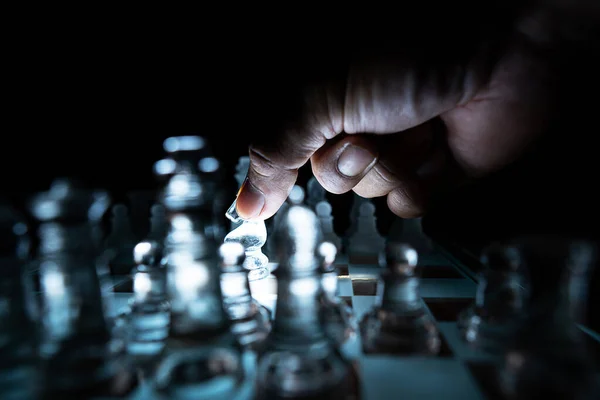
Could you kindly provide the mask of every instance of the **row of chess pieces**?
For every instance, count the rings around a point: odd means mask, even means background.
[[[161,174],[162,189],[158,198],[170,224],[163,239],[144,240],[134,247],[133,295],[124,313],[110,315],[112,290],[108,264],[115,259],[114,250],[98,246],[98,224],[111,203],[105,192],[85,190],[66,180],[57,181],[49,191],[33,197],[28,210],[37,222],[34,236],[10,206],[1,207],[2,259],[0,347],[0,399],[105,399],[109,398],[182,399],[303,399],[316,398],[353,399],[361,396],[360,382],[352,361],[361,354],[436,355],[440,347],[439,331],[419,296],[418,252],[406,243],[387,242],[384,267],[381,271],[384,289],[379,303],[358,322],[349,307],[338,296],[335,263],[338,247],[324,238],[322,226],[314,209],[306,204],[302,191],[296,190],[279,217],[272,240],[277,258],[277,301],[274,313],[255,301],[250,290],[245,245],[234,241],[222,242],[224,228],[214,212],[214,197],[219,185],[218,165],[201,137],[174,137],[165,141],[165,157]],[[566,366],[578,368],[578,377],[564,385],[570,394],[584,389],[593,376],[574,330],[572,296],[560,289],[554,305],[539,312],[527,307],[523,265],[512,247],[491,247],[485,255],[487,269],[480,280],[481,289],[474,306],[463,313],[459,322],[465,340],[491,353],[507,355],[505,369],[507,393],[522,393],[532,374],[520,373],[553,357],[549,371],[560,376]],[[569,269],[567,288],[581,287],[582,266],[589,265],[579,248]],[[521,341],[509,347],[507,336]],[[37,243],[33,257],[29,248],[31,241]]]

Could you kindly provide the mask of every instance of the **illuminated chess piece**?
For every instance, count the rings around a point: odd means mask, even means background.
[[[242,267],[245,257],[244,248],[240,243],[234,242],[223,243],[219,248],[219,257],[221,265],[221,284],[224,306],[232,322],[232,330],[243,346],[253,349],[258,348],[267,336],[271,328],[271,312],[252,298],[247,271]]]
[[[166,274],[160,262],[161,258],[161,248],[157,242],[140,242],[134,249],[134,258],[137,265],[133,273],[133,297],[130,302],[130,311],[128,317],[128,338],[126,342],[127,352],[137,364],[146,366],[158,356],[164,347],[168,332],[170,319],[169,306],[166,290]]]
[[[268,268],[269,258],[262,252],[262,248],[265,244],[267,239],[267,231],[265,223],[263,220],[254,221],[244,220],[238,215],[236,208],[236,202],[235,200],[226,213],[227,218],[239,226],[225,236],[224,242],[238,242],[244,247],[245,253],[244,268],[248,270],[248,279],[251,281],[266,278],[270,272]]]
[[[340,353],[338,344],[329,337],[322,322],[322,308],[321,304],[322,288],[321,260],[318,254],[318,247],[322,240],[319,222],[315,214],[309,207],[302,205],[303,194],[301,188],[289,196],[290,206],[282,217],[274,236],[280,264],[274,273],[278,281],[276,312],[271,332],[259,354],[257,373],[257,399],[352,399],[358,392],[354,373],[351,363]]]
[[[439,352],[441,343],[439,333],[434,321],[427,311],[420,295],[419,287],[420,283],[416,271],[418,256],[416,251],[410,246],[397,243],[388,243],[386,247],[386,269],[382,272],[383,284],[383,292],[381,298],[381,304],[375,307],[364,316],[360,323],[360,329],[363,352],[377,354],[434,355]]]
[[[327,242],[322,242],[318,249],[318,253],[322,260],[322,279],[323,293],[322,300],[325,316],[325,323],[328,334],[338,343],[342,344],[356,334],[357,328],[352,310],[338,295],[338,272],[335,266],[335,260],[337,253],[337,248],[333,243]]]

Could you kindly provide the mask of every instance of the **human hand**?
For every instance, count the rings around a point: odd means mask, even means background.
[[[250,149],[250,167],[247,178],[238,195],[237,208],[242,219],[268,219],[279,209],[297,179],[298,169],[310,160],[315,177],[327,191],[338,194],[352,190],[362,197],[386,196],[389,209],[398,216],[408,218],[420,216],[426,211],[429,200],[434,193],[486,175],[504,167],[522,155],[531,143],[543,133],[549,123],[555,104],[553,93],[554,70],[538,49],[547,47],[547,21],[538,19],[534,14],[511,26],[500,41],[486,40],[462,50],[458,55],[449,57],[447,52],[436,53],[436,49],[383,55],[373,54],[354,60],[350,68],[324,83],[304,86],[301,97],[302,107],[285,123],[285,128],[274,137],[254,143]]]

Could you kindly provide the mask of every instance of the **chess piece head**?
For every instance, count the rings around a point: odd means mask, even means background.
[[[245,251],[244,247],[241,243],[237,242],[227,242],[220,245],[218,252],[222,271],[237,270],[241,270],[245,260]]]
[[[320,223],[314,211],[302,203],[304,200],[304,192],[301,187],[295,186],[292,190],[288,198],[289,207],[285,211],[280,220],[275,230],[273,239],[280,260],[282,260],[278,269],[280,272],[288,267],[291,270],[310,270],[318,268],[318,247],[322,240],[322,235]]]
[[[167,138],[163,141],[163,147],[164,151],[168,153],[173,154],[184,152],[197,151],[204,149],[207,145],[203,137],[197,136],[189,135],[191,136],[175,136]]]
[[[321,258],[322,262],[322,268],[324,272],[329,272],[334,270],[334,264],[337,254],[337,247],[333,243],[325,241],[320,244],[318,248],[318,253]]]
[[[154,241],[142,241],[135,246],[133,252],[134,262],[138,265],[146,265],[150,266],[159,264],[160,260],[162,257],[162,246],[158,242]]]
[[[418,253],[414,248],[407,244],[395,242],[387,242],[385,250],[385,263],[388,270],[394,273],[407,276],[414,275],[418,260]]]
[[[154,166],[155,173],[165,184],[161,194],[161,201],[168,211],[177,211],[195,209],[202,209],[208,214],[212,213],[213,203],[218,179],[221,173],[221,167],[219,161],[211,155],[211,151],[205,139],[199,136],[177,136],[167,138],[163,143],[163,147],[168,156],[164,159],[157,161]]]
[[[509,245],[505,245],[498,243],[494,243],[484,249],[482,253],[481,260],[482,264],[490,270],[496,271],[513,272],[518,270],[522,263],[521,254],[518,248]]]
[[[83,222],[99,222],[102,218],[108,209],[110,204],[110,198],[106,192],[92,190],[84,188],[75,180],[63,178],[55,180],[52,184],[49,191],[40,194],[34,197],[30,204],[30,212],[37,219],[42,222],[56,221]]]

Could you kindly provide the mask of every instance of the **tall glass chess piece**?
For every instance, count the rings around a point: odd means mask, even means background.
[[[244,247],[245,253],[245,260],[243,265],[245,269],[249,270],[248,275],[249,281],[253,281],[266,278],[270,272],[268,266],[269,260],[267,256],[262,252],[262,248],[266,242],[267,236],[267,229],[264,221],[251,221],[242,219],[238,214],[236,209],[237,201],[236,199],[226,213],[226,217],[238,226],[225,236],[224,243],[233,242],[238,242]]]

